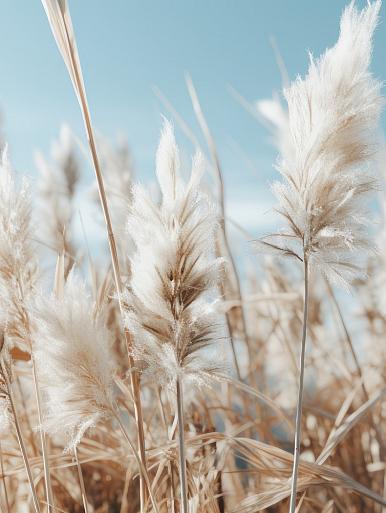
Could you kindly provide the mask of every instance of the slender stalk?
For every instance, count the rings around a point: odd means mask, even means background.
[[[361,381],[361,386],[365,400],[369,400],[369,396],[366,389],[365,385],[363,382],[363,376],[360,364],[355,350],[352,341],[351,337],[346,324],[341,310],[333,290],[330,284],[326,278],[325,280],[326,285],[330,296],[335,308],[337,314],[345,335],[345,339],[348,345],[349,351],[353,358],[356,370],[358,377]]]
[[[121,298],[122,292],[122,283],[118,256],[115,238],[113,231],[102,174],[100,167],[95,141],[90,114],[87,102],[85,89],[81,77],[81,72],[77,64],[78,63],[66,21],[64,25],[67,41],[74,70],[74,77],[80,105],[92,157],[102,210],[106,226],[111,257],[114,279],[116,290],[118,294],[118,299],[120,312],[123,318],[123,306]],[[126,329],[124,333],[129,362],[131,386],[134,400],[134,410],[137,429],[139,450],[142,466],[146,468],[145,438],[144,433],[139,379],[132,356],[132,341],[129,333]],[[144,512],[144,507],[147,497],[146,487],[141,474],[140,481],[141,512]]]
[[[170,504],[171,508],[170,513],[175,513],[175,504],[176,506],[175,491],[176,487],[174,475],[174,471],[173,466],[174,468],[174,463],[170,461],[168,463],[168,470],[170,477]]]
[[[214,140],[207,123],[196,91],[194,85],[190,76],[188,74],[186,81],[192,104],[197,120],[207,143],[215,173],[216,184],[219,196],[219,204],[221,212],[220,227],[220,232],[222,236],[223,253],[230,265],[231,273],[234,282],[233,286],[236,297],[240,302],[240,310],[241,318],[248,355],[248,361],[252,363],[252,358],[251,343],[248,332],[244,309],[244,304],[240,282],[234,258],[230,248],[227,231],[226,218],[225,190],[223,176],[219,158]],[[233,357],[236,370],[240,380],[240,372],[233,340],[232,333],[230,331],[230,339]]]
[[[33,374],[34,387],[38,412],[39,428],[40,437],[42,452],[43,468],[45,480],[45,489],[47,501],[47,513],[52,513],[54,505],[52,488],[50,474],[48,461],[46,437],[44,432],[42,428],[42,420],[41,401],[37,375],[36,367],[31,348],[31,355]]]
[[[297,405],[296,412],[295,435],[293,468],[291,482],[290,513],[295,513],[296,507],[296,496],[298,472],[300,457],[301,428],[304,378],[306,341],[307,332],[309,285],[308,257],[304,253],[304,300],[303,323],[301,346],[299,383]]]
[[[187,485],[186,470],[186,455],[185,451],[184,428],[183,394],[183,384],[180,377],[178,377],[176,383],[177,414],[178,418],[179,448],[179,466],[181,498],[181,513],[188,513]]]
[[[78,456],[77,449],[78,448],[74,447],[74,456],[77,467],[78,474],[80,487],[81,491],[82,499],[84,510],[85,513],[89,513],[88,507],[87,498],[84,482],[82,470],[79,461]]]
[[[7,510],[7,513],[10,513],[10,506],[9,501],[7,488],[5,479],[4,468],[3,457],[1,441],[0,439],[0,461],[2,478],[4,493]]]
[[[151,486],[147,471],[147,470],[142,463],[141,459],[138,455],[137,451],[134,446],[130,438],[117,410],[113,406],[112,411],[114,417],[117,421],[122,433],[130,448],[138,464],[140,472],[140,476],[142,476],[147,488],[153,508],[155,513],[158,513],[158,509],[157,504],[151,489]],[[146,512],[146,502],[143,506]]]
[[[45,490],[47,505],[47,513],[51,513],[53,510],[53,495],[51,483],[48,459],[46,439],[42,426],[43,421],[40,394],[37,372],[35,362],[31,338],[28,342],[30,350],[31,358],[34,389],[36,400],[38,416],[40,438],[42,454]],[[24,286],[20,276],[16,276],[17,284],[22,304],[25,304]],[[23,306],[24,320],[25,326],[28,334],[31,334],[31,327],[28,310]]]
[[[34,456],[38,457],[39,455],[38,449],[34,437],[34,432],[30,420],[28,413],[26,404],[25,399],[21,385],[19,376],[16,376],[15,383],[17,386],[20,399],[20,406],[22,407],[26,425],[27,425],[29,435],[28,437],[28,441],[30,444],[33,451]]]
[[[229,312],[227,312],[226,317],[227,327],[229,335],[230,344],[231,346],[232,356],[237,377],[240,382],[242,382],[242,380],[240,368],[237,357],[236,350],[232,334],[232,328],[229,315]],[[226,298],[225,292],[225,288],[223,283],[220,283],[220,286],[222,297]]]
[[[7,388],[9,400],[15,425],[17,438],[26,471],[29,484],[31,491],[33,503],[33,506],[35,513],[40,513],[40,508],[39,503],[34,485],[33,478],[28,460],[28,458],[24,442],[20,428],[14,403],[11,390],[8,381],[7,384]]]
[[[168,473],[170,477],[170,497],[171,513],[175,513],[175,488],[174,475],[171,461],[169,460],[167,464]],[[166,435],[169,439],[168,425],[164,408],[159,387],[156,387],[157,396],[160,408],[160,412]]]
[[[131,477],[131,473],[129,469],[127,469],[126,474],[124,486],[122,494],[120,513],[128,513],[129,509],[129,505],[128,494]]]

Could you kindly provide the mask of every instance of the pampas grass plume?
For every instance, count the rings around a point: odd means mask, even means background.
[[[221,368],[221,361],[211,358],[209,350],[221,335],[221,320],[213,307],[217,292],[215,288],[222,260],[214,256],[214,235],[217,224],[216,212],[209,199],[198,189],[203,170],[203,159],[199,153],[193,158],[191,176],[186,184],[180,176],[179,154],[171,124],[165,120],[156,159],[156,173],[161,192],[161,201],[159,205],[153,202],[143,187],[139,185],[133,186],[133,198],[128,223],[128,233],[134,242],[136,250],[131,260],[132,277],[125,297],[129,306],[126,317],[126,326],[135,335],[134,354],[137,359],[145,363],[145,374],[165,386],[173,386],[179,376],[199,385],[203,384]]]
[[[305,254],[311,265],[320,269],[330,280],[346,284],[361,271],[355,262],[356,250],[371,247],[366,222],[369,215],[363,205],[363,201],[376,184],[369,167],[377,150],[376,131],[383,100],[380,93],[381,83],[373,78],[369,70],[373,33],[377,23],[381,2],[378,0],[359,12],[352,2],[342,14],[340,35],[337,44],[315,60],[311,55],[309,70],[305,78],[298,77],[284,92],[288,107],[288,119],[282,112],[278,99],[260,104],[260,110],[276,128],[278,144],[281,151],[278,167],[283,179],[272,186],[279,203],[278,211],[287,222],[287,229],[263,239],[263,244],[272,249],[303,260]]]
[[[34,351],[40,377],[46,396],[46,414],[43,427],[47,432],[61,434],[67,441],[67,450],[76,447],[86,430],[94,426],[111,411],[112,397],[112,386],[115,373],[114,361],[110,352],[110,335],[105,326],[103,316],[95,311],[95,307],[82,282],[75,273],[71,272],[66,283],[61,297],[39,298],[34,309],[34,320],[36,327],[34,342]]]

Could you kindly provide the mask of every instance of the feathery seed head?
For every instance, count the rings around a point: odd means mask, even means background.
[[[288,123],[271,116],[269,120],[277,126],[281,155],[278,168],[284,180],[274,184],[273,190],[279,202],[278,210],[288,222],[288,230],[263,239],[262,243],[273,249],[301,258],[305,255],[315,267],[319,267],[331,280],[348,281],[360,270],[352,261],[356,250],[370,246],[366,225],[367,212],[363,209],[363,200],[374,187],[375,182],[369,173],[369,165],[377,148],[374,139],[383,100],[380,93],[381,83],[372,78],[368,69],[372,50],[372,37],[377,22],[381,1],[375,1],[359,12],[352,2],[342,14],[340,36],[335,46],[327,51],[317,61],[312,58],[307,76],[303,79],[298,77],[284,93],[288,106]]]
[[[48,241],[58,253],[64,251],[70,254],[76,253],[71,238],[71,224],[74,211],[74,199],[80,175],[80,167],[72,133],[67,125],[62,125],[58,140],[53,142],[51,152],[51,161],[47,160],[39,151],[35,153],[35,162],[40,174],[39,189],[41,200],[41,215],[44,219],[42,226]]]
[[[34,351],[40,378],[47,396],[47,411],[43,428],[52,433],[60,433],[68,439],[68,448],[76,446],[87,429],[95,425],[100,419],[108,414],[111,408],[113,378],[115,371],[112,358],[109,352],[110,336],[105,326],[103,317],[95,312],[93,303],[88,295],[82,282],[72,271],[65,285],[62,297],[38,298],[34,312],[34,318],[36,329],[34,337]]]
[[[162,195],[160,206],[154,203],[142,186],[136,185],[133,189],[133,201],[128,222],[128,231],[134,242],[136,249],[131,261],[132,278],[126,297],[128,308],[126,319],[127,327],[135,334],[135,357],[145,362],[147,374],[157,378],[159,383],[173,385],[178,375],[184,375],[201,386],[209,373],[214,373],[219,364],[211,360],[204,349],[209,347],[218,336],[221,324],[218,318],[207,306],[215,297],[215,287],[221,260],[214,257],[214,234],[217,224],[215,209],[198,188],[203,170],[203,157],[198,153],[193,159],[191,176],[187,184],[182,180],[179,170],[179,154],[171,125],[165,121],[156,159],[156,172]]]
[[[15,339],[23,339],[25,334],[25,311],[24,306],[32,291],[36,277],[36,262],[31,242],[32,232],[30,224],[31,212],[31,201],[27,182],[23,181],[20,187],[16,185],[14,175],[5,149],[1,155],[0,166],[0,327]]]
[[[15,269],[19,266],[23,267],[28,263],[29,257],[28,247],[30,235],[29,225],[30,211],[31,213],[30,199],[28,186],[25,180],[19,189],[16,185],[6,149],[2,153],[0,165],[0,257],[2,261],[1,271],[5,273],[5,268],[9,266]]]

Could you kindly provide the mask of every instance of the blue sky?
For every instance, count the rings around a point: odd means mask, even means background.
[[[266,131],[235,101],[229,91],[230,85],[251,101],[270,96],[273,90],[280,89],[281,80],[270,42],[270,36],[274,36],[291,78],[306,71],[309,49],[317,56],[337,39],[340,14],[346,2],[339,0],[312,1],[300,0],[174,0],[115,0],[110,2],[99,0],[69,0],[94,123],[98,130],[111,138],[122,132],[127,135],[135,160],[137,176],[144,179],[151,177],[161,122],[161,114],[169,114],[154,94],[153,87],[157,86],[170,99],[177,110],[199,136],[199,130],[193,114],[184,79],[184,72],[190,73],[198,91],[207,119],[215,137],[223,166],[230,212],[242,224],[253,231],[254,227],[264,225],[265,213],[272,202],[269,183],[274,176],[275,151],[270,147]],[[78,136],[84,140],[83,126],[78,106],[66,71],[51,34],[40,0],[3,0],[0,22],[1,43],[0,48],[0,105],[4,118],[4,127],[13,162],[19,171],[34,175],[33,153],[37,148],[47,152],[63,121],[67,122]],[[386,60],[383,55],[386,44],[386,24],[381,20],[375,39],[373,70],[377,78],[386,79]],[[187,155],[193,148],[181,134],[176,134]],[[90,182],[92,178],[91,170],[87,170]],[[362,7],[366,2],[362,0],[357,4]],[[381,17],[386,13],[383,7]]]

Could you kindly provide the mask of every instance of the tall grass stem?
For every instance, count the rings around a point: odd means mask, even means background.
[[[147,470],[144,466],[141,459],[138,455],[137,451],[121,419],[118,411],[113,407],[113,414],[119,426],[121,431],[133,454],[138,464],[140,473],[147,487],[151,502],[154,509],[154,513],[158,513],[159,512],[157,504],[154,496],[152,492],[150,481],[148,475]],[[148,511],[146,506],[147,500],[142,506],[144,511]]]
[[[118,296],[120,313],[123,317],[123,307],[121,298],[122,284],[117,249],[110,216],[102,173],[100,167],[93,130],[90,113],[88,106],[79,57],[76,49],[75,38],[73,32],[70,14],[68,9],[67,2],[60,2],[56,4],[59,10],[64,34],[59,34],[65,38],[67,50],[63,50],[63,44],[58,36],[60,29],[55,17],[51,19],[49,14],[52,10],[52,4],[42,0],[47,13],[54,36],[61,52],[73,83],[76,95],[80,105],[93,162],[100,200],[106,226],[110,251],[115,285]],[[131,385],[134,402],[134,411],[137,428],[139,451],[142,464],[146,469],[145,441],[140,391],[139,377],[135,370],[133,359],[131,355],[132,343],[130,333],[125,329],[124,334],[129,359]],[[141,473],[140,482],[141,512],[143,513],[147,494]]]
[[[30,488],[32,496],[33,508],[35,513],[41,513],[40,507],[34,484],[31,470],[28,459],[27,452],[25,446],[18,419],[16,409],[14,404],[13,395],[9,384],[7,381],[7,386],[9,401],[16,431],[17,439],[22,456],[23,461],[27,475],[28,481]]]
[[[303,321],[301,347],[300,364],[300,370],[298,394],[296,412],[295,432],[294,455],[291,483],[290,513],[295,513],[296,507],[296,495],[298,474],[298,470],[300,458],[301,429],[303,396],[304,384],[305,358],[307,331],[309,292],[309,278],[308,259],[305,253],[304,256],[304,300]]]
[[[84,481],[83,477],[83,473],[81,467],[78,457],[77,449],[78,448],[74,447],[74,458],[76,463],[78,474],[80,487],[81,491],[82,499],[84,510],[85,513],[89,513],[88,507],[87,498]]]
[[[188,513],[187,485],[186,466],[186,459],[185,442],[184,431],[185,433],[184,424],[184,417],[183,394],[183,383],[180,377],[177,377],[176,384],[177,415],[178,417],[178,429],[179,451],[179,467],[180,481],[181,503],[181,513]]]

